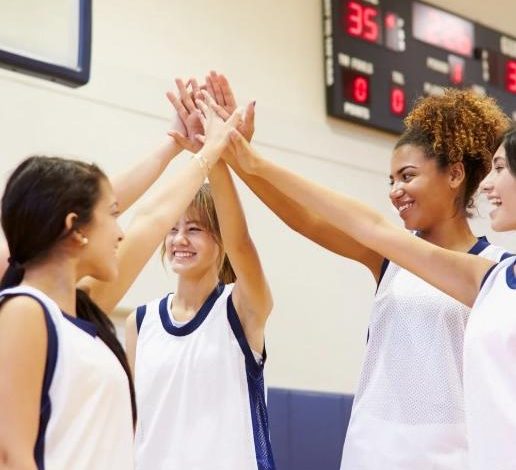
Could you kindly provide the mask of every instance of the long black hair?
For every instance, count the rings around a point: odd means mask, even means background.
[[[91,221],[94,209],[101,193],[101,182],[107,179],[103,172],[95,165],[73,160],[54,157],[33,156],[26,159],[19,165],[8,179],[2,199],[2,226],[10,252],[9,265],[0,284],[0,290],[19,285],[23,279],[25,271],[23,264],[44,258],[56,244],[70,233],[65,231],[65,217],[72,212],[78,216],[74,224],[73,231]],[[76,316],[91,322],[96,326],[99,338],[110,348],[120,362],[127,375],[130,387],[133,421],[136,422],[136,406],[133,382],[125,352],[116,336],[114,325],[104,312],[100,309],[84,291],[76,289]]]

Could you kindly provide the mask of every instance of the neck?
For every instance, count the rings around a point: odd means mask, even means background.
[[[179,276],[176,293],[174,295],[172,309],[176,318],[182,317],[193,318],[218,283],[218,276],[216,272],[210,270],[200,277]]]
[[[420,234],[422,238],[431,243],[450,250],[466,252],[475,244],[477,240],[472,231],[466,218],[462,216],[460,217],[451,218],[440,222],[428,230],[422,230]]]
[[[22,284],[31,286],[40,290],[57,303],[60,309],[71,315],[76,315],[76,263],[73,259],[62,257],[56,257],[42,261],[27,263],[25,267],[25,273]]]

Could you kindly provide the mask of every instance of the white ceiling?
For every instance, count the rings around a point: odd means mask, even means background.
[[[510,36],[516,37],[516,0],[427,0],[428,2],[441,7],[494,29],[504,32]]]

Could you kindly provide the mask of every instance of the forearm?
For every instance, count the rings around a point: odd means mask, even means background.
[[[113,189],[117,197],[121,212],[126,210],[134,204],[160,176],[173,158],[181,152],[182,148],[172,139],[167,137],[160,146],[155,149],[151,154],[131,168],[123,173],[112,178],[112,183]]]
[[[173,176],[167,184],[163,185],[142,204],[128,227],[125,237],[120,245],[119,254],[119,275],[115,282],[102,282],[89,278],[82,282],[84,288],[88,289],[90,296],[106,313],[110,313],[130,287],[142,269],[181,215],[186,210],[205,179],[206,171],[196,160],[192,159],[182,170]],[[202,152],[209,161],[213,161],[216,155],[213,150],[207,149]]]
[[[214,167],[210,173],[209,178],[220,227],[226,251],[230,252],[239,248],[245,250],[251,242],[243,209],[234,183],[226,164],[221,159]]]
[[[363,245],[335,226],[332,219],[328,220],[303,206],[287,195],[265,178],[245,172],[235,159],[230,159],[231,166],[236,173],[255,195],[285,223],[292,229],[316,243],[334,253],[357,261],[369,268],[375,278],[378,279],[383,259],[379,254]]]
[[[380,214],[355,200],[311,181],[263,158],[254,152],[252,174],[273,186],[288,198],[294,201],[305,211],[316,215],[326,222],[331,224],[341,232],[355,239],[361,239],[361,236],[377,223],[381,222],[383,218]],[[355,218],[355,214],[360,214],[360,219]]]

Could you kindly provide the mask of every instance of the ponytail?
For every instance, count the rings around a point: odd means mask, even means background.
[[[8,288],[14,287],[20,284],[23,279],[25,272],[25,270],[21,264],[9,257],[8,266],[1,280],[0,285],[0,291]]]
[[[80,289],[76,289],[76,309],[77,317],[88,321],[96,325],[98,337],[104,342],[117,358],[122,366],[127,376],[130,390],[133,423],[135,426],[137,416],[134,384],[125,352],[122,346],[116,336],[114,325],[108,317],[92,300],[87,293]]]

